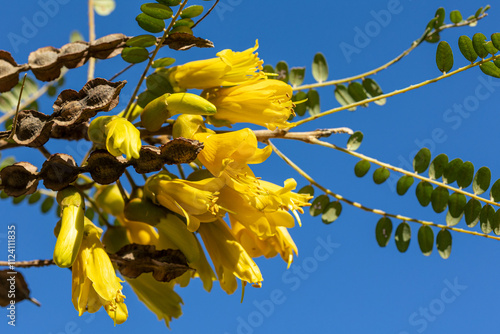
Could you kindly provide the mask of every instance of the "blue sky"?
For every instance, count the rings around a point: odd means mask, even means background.
[[[199,281],[193,281],[188,288],[178,290],[184,300],[183,316],[170,324],[174,333],[337,333],[492,333],[498,331],[496,321],[500,293],[496,288],[500,274],[494,259],[499,250],[498,241],[453,232],[452,257],[442,260],[436,250],[428,257],[421,255],[416,239],[419,225],[411,223],[413,237],[407,253],[399,254],[392,239],[386,248],[380,248],[375,241],[375,225],[380,217],[343,204],[342,216],[331,225],[324,225],[320,219],[304,215],[302,227],[295,227],[291,233],[299,249],[299,256],[289,270],[281,259],[256,259],[265,278],[261,289],[246,288],[245,301],[240,304],[240,290],[229,297],[216,285],[211,293],[205,293]],[[320,50],[331,65],[329,79],[340,79],[370,70],[385,63],[405,50],[422,32],[438,6],[432,1],[276,1],[220,0],[220,6],[194,33],[213,41],[216,48],[181,52],[162,49],[159,56],[175,57],[179,64],[191,60],[212,57],[221,49],[245,50],[259,40],[259,55],[269,65],[285,59],[290,66],[307,66],[306,83],[314,82],[310,72],[312,57]],[[343,111],[305,125],[302,130],[344,126],[364,132],[364,141],[358,152],[406,169],[420,146],[430,147],[433,156],[444,152],[452,159],[457,157],[473,162],[475,168],[490,166],[493,180],[500,178],[500,163],[496,157],[499,81],[486,76],[475,68],[456,76],[388,100],[385,106],[371,105],[353,112]],[[56,333],[165,332],[165,326],[137,300],[129,287],[124,287],[130,316],[125,324],[115,328],[104,311],[79,317],[71,303],[71,275],[69,270],[50,267],[23,270],[33,296],[42,303],[41,309],[28,302],[17,303],[17,327],[7,326],[6,312],[2,311],[0,328],[23,333]],[[445,213],[435,214],[430,207],[420,207],[414,194],[416,182],[405,197],[398,196],[390,182],[376,186],[371,180],[371,173],[361,180],[354,176],[353,168],[357,160],[340,152],[301,143],[275,140],[275,144],[324,186],[339,194],[373,208],[445,224]],[[88,37],[85,1],[55,0],[50,19],[26,37],[26,43],[12,43],[8,33],[22,36],[25,23],[42,19],[45,1],[11,2],[2,9],[0,48],[10,51],[18,63],[26,63],[30,51],[49,45],[59,47],[67,43],[71,31],[78,30]],[[17,225],[17,259],[51,258],[55,240],[52,230],[57,219],[53,213],[42,215],[33,207],[22,204],[15,207],[3,199],[0,203],[3,218],[0,224],[0,237],[7,233],[7,225]],[[387,93],[440,75],[435,63],[436,44],[424,43],[400,62],[373,77]],[[97,37],[118,31],[130,36],[142,34],[134,19],[139,12],[140,1],[120,2],[110,17],[96,17]],[[460,54],[457,44],[459,35],[481,32],[487,36],[498,31],[499,9],[494,4],[487,17],[476,26],[446,30],[441,37],[450,43],[455,55],[455,69],[468,63]],[[254,169],[256,175],[278,184],[293,176],[301,187],[307,183],[275,155]],[[108,78],[126,65],[120,57],[96,64],[96,75]],[[447,13],[458,8],[465,18],[487,3],[458,0],[446,6]],[[86,79],[86,66],[68,73],[65,88],[80,90]],[[124,93],[130,94],[145,64],[140,64],[120,78],[129,80]],[[333,97],[333,87],[320,89],[322,111],[338,106]],[[41,167],[43,161],[40,154],[27,149],[15,154]],[[73,153],[77,161],[81,160],[84,146],[68,147],[64,142],[52,149]],[[51,113],[52,99],[44,97],[40,102],[42,112]],[[327,140],[345,146],[347,135],[337,135]],[[6,259],[6,238],[0,238],[0,249]],[[346,44],[357,49],[353,54],[345,54]],[[127,103],[123,97],[117,111]],[[461,106],[466,111],[461,114],[455,111]],[[457,227],[467,228],[463,219]]]

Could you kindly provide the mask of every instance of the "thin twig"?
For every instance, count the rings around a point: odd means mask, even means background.
[[[193,29],[202,21],[207,17],[216,6],[218,4],[219,0],[216,0],[216,1],[203,17],[198,20],[191,28],[192,29]]]
[[[95,22],[94,1],[92,0],[88,0],[88,12],[89,34],[89,44],[90,44],[94,42],[96,37],[95,30]],[[89,81],[93,79],[94,78],[95,66],[95,61],[96,61],[94,57],[90,57],[88,61],[88,69],[87,80]]]
[[[500,240],[500,237],[489,235],[482,233],[462,229],[434,223],[433,222],[421,220],[397,214],[388,213],[378,209],[369,208],[359,203],[350,200],[322,186],[306,173],[298,166],[281,152],[277,148],[274,144],[269,141],[268,142],[272,147],[275,153],[307,180],[327,194],[339,200],[362,210],[386,217],[389,217],[409,222],[414,222],[423,225],[436,227],[453,231],[487,238],[496,240]]]
[[[125,72],[131,68],[138,63],[132,63],[130,64],[126,67],[120,71],[118,72],[109,79],[109,81],[112,81]]]
[[[22,95],[24,89],[26,77],[27,77],[27,73],[26,73],[23,78],[23,79],[21,87],[19,94],[18,101],[14,118],[11,132],[7,138],[7,140],[10,140],[16,132],[18,116],[20,108],[19,110],[19,108],[21,103]]]
[[[47,266],[55,264],[53,260],[51,259],[47,259],[45,260],[40,260],[20,261],[16,262],[0,261],[0,267],[7,267],[12,266],[21,268],[36,267],[40,267]]]

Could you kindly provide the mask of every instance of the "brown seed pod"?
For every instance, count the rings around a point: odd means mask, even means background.
[[[47,46],[30,53],[28,59],[28,63],[33,73],[38,80],[45,81],[51,81],[57,79],[61,73],[62,63],[58,62],[59,50],[53,47]]]
[[[79,140],[84,139],[88,141],[88,133],[89,121],[75,125],[63,126],[58,126],[57,124],[53,124],[51,134],[51,138],[70,140]]]
[[[19,79],[19,72],[26,71],[28,66],[26,65],[21,66],[17,64],[9,52],[0,50],[0,92],[6,92],[10,90],[18,83]]]
[[[105,150],[94,150],[90,155],[87,161],[87,166],[85,170],[90,172],[92,179],[96,182],[100,184],[110,184],[118,180],[125,170],[127,164],[126,160],[115,157]]]
[[[157,171],[161,170],[164,164],[163,160],[161,156],[161,152],[159,148],[154,146],[146,145],[141,147],[140,154],[140,159],[132,159],[131,162],[135,169],[136,173],[148,173]]]
[[[196,159],[198,154],[200,153],[203,148],[203,143],[195,140],[187,139],[182,137],[178,137],[170,141],[161,147],[161,155],[165,164],[170,164],[189,163]]]
[[[7,195],[17,197],[23,195],[33,194],[36,191],[38,183],[38,178],[37,167],[27,162],[19,162],[5,167],[0,171],[1,187]]]
[[[127,38],[125,35],[118,33],[116,34],[111,34],[100,38],[96,40],[90,45],[89,50],[89,54],[94,57],[98,59],[107,59],[115,56],[121,53],[122,50],[125,46],[125,42]]]
[[[77,41],[72,43],[69,43],[61,47],[60,52],[58,59],[64,66],[70,69],[82,66],[88,59],[88,43],[83,41]]]
[[[63,189],[76,179],[81,170],[76,164],[74,160],[70,155],[58,153],[50,156],[47,161],[44,162],[39,176],[43,179],[44,186],[49,189],[56,191]]]
[[[210,48],[214,47],[213,42],[199,37],[196,37],[190,34],[186,33],[172,33],[165,39],[164,44],[168,45],[170,49],[179,50],[187,50],[193,47],[206,48]]]
[[[39,147],[45,144],[50,137],[51,128],[53,123],[50,116],[44,114],[34,110],[21,110],[18,114],[15,132],[12,138],[17,144],[30,147]]]

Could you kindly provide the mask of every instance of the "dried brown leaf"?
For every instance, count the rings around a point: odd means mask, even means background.
[[[26,282],[23,276],[20,272],[15,272],[8,270],[0,270],[0,307],[6,307],[14,303],[27,299],[40,306],[40,303],[35,299],[30,297],[30,291]]]
[[[186,33],[172,33],[165,39],[164,44],[168,45],[170,49],[179,50],[187,50],[193,47],[206,48],[210,48],[214,47],[213,42],[199,37],[196,37],[190,34]]]

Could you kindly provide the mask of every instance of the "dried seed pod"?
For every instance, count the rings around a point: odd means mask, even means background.
[[[110,184],[118,180],[125,170],[127,163],[123,158],[119,157],[120,158],[115,157],[105,150],[94,150],[90,155],[87,161],[87,166],[85,169],[90,172],[92,179],[96,182],[100,184]]]
[[[77,41],[72,43],[69,43],[61,47],[60,52],[58,59],[64,66],[70,69],[82,66],[88,59],[88,43],[83,41]]]
[[[89,54],[93,57],[100,59],[107,59],[115,56],[121,53],[122,50],[125,45],[126,36],[120,33],[115,34],[111,34],[100,38],[96,40],[90,45],[89,50]]]
[[[75,125],[63,126],[59,126],[54,123],[52,127],[51,138],[70,140],[79,140],[84,139],[88,141],[89,139],[87,133],[90,121],[86,122]]]
[[[50,137],[51,128],[53,123],[50,116],[44,114],[34,110],[21,110],[18,114],[15,132],[12,138],[17,144],[30,147],[38,147],[44,145]]]
[[[17,64],[9,52],[0,50],[0,92],[6,92],[10,90],[18,83],[19,79],[19,73],[27,70],[27,65],[20,66]]]
[[[168,45],[170,49],[179,50],[187,50],[193,47],[206,48],[213,48],[214,46],[213,42],[199,37],[196,37],[190,34],[186,33],[173,33],[168,35],[164,42],[164,45]]]
[[[203,143],[195,140],[187,139],[182,137],[178,137],[170,141],[161,147],[161,155],[165,164],[170,164],[189,163],[196,159],[198,154],[200,153],[203,148]]]
[[[97,78],[87,82],[79,92],[72,90],[65,90],[60,93],[53,106],[54,110],[54,121],[57,125],[64,126],[81,123],[85,122],[97,114],[98,111],[108,111],[114,108],[119,103],[119,93],[126,83],[126,81],[111,82],[102,78]]]
[[[154,146],[147,145],[142,147],[139,153],[141,158],[137,159],[132,159],[131,162],[135,169],[136,173],[148,173],[158,171],[162,169],[164,162],[161,156],[161,152],[159,148]]]
[[[39,176],[43,179],[44,186],[49,189],[56,191],[63,189],[76,179],[81,170],[70,155],[58,153],[50,156],[48,160],[44,162]]]
[[[45,81],[51,81],[57,79],[61,73],[62,63],[58,62],[59,50],[50,46],[48,47],[44,47],[30,53],[28,59],[28,63],[33,73],[38,80]]]
[[[36,191],[38,183],[38,178],[37,167],[27,162],[19,162],[12,165],[4,167],[0,172],[1,186],[6,194],[10,196],[18,197],[18,196],[31,194]]]

